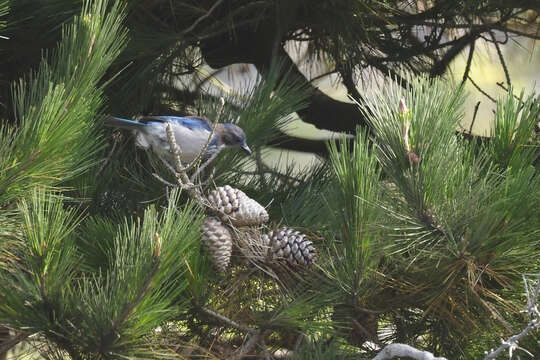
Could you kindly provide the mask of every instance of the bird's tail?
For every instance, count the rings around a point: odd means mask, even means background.
[[[144,123],[135,121],[111,116],[107,116],[104,121],[104,126],[115,127],[125,129],[139,129],[144,127],[147,125]]]

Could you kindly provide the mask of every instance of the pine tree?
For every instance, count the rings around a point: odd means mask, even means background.
[[[329,157],[299,173],[265,164],[260,149],[278,138],[293,113],[307,108],[312,91],[294,76],[283,62],[275,61],[245,93],[222,93],[224,104],[207,91],[188,105],[164,92],[151,98],[163,108],[189,110],[222,122],[235,122],[242,126],[256,155],[250,158],[234,151],[221,152],[211,169],[187,171],[178,166],[173,173],[154,155],[135,148],[129,133],[102,129],[101,117],[120,105],[107,103],[106,94],[119,89],[116,63],[133,35],[124,28],[127,10],[121,2],[85,1],[79,14],[64,24],[57,50],[44,53],[40,67],[13,85],[14,122],[3,121],[0,133],[0,323],[11,335],[0,344],[0,353],[25,341],[37,357],[65,359],[170,358],[277,358],[281,355],[301,359],[371,359],[386,344],[405,343],[450,359],[483,357],[483,352],[525,324],[522,275],[539,273],[540,188],[538,139],[535,130],[540,114],[540,102],[535,94],[499,98],[490,139],[480,142],[455,132],[463,116],[464,90],[446,79],[434,79],[402,70],[399,77],[390,77],[373,96],[356,105],[372,130],[359,129],[354,139],[328,143]],[[534,335],[529,343],[519,343],[532,352],[539,351]],[[70,15],[80,5],[76,2],[61,15]],[[170,79],[154,78],[162,87]]]

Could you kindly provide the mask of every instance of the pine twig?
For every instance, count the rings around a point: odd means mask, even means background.
[[[480,87],[469,75],[468,78],[475,88],[481,93],[493,102],[496,103],[497,103],[496,99],[495,99],[482,89]]]
[[[478,101],[474,109],[473,116],[469,129],[468,133],[471,134],[472,134],[472,130],[474,126],[476,119],[479,108],[481,102],[479,101]]]
[[[540,329],[540,312],[538,309],[538,300],[540,293],[540,275],[537,280],[537,283],[534,289],[530,289],[525,278],[524,277],[526,295],[527,297],[527,311],[532,319],[520,333],[512,336],[503,342],[497,349],[493,350],[485,356],[484,360],[492,360],[494,359],[508,348],[510,358],[512,358],[512,354],[514,350],[519,349],[527,353],[532,356],[527,350],[518,346],[519,341],[536,329]]]
[[[205,307],[200,307],[200,310],[205,313],[215,318],[228,325],[244,332],[253,334],[257,332],[258,330],[259,329],[252,328],[234,321],[234,320],[230,319],[224,315],[212,310]]]
[[[510,89],[507,87],[501,82],[496,82],[496,85],[500,87],[508,93],[510,94]],[[522,103],[522,99],[519,98],[519,97],[512,93],[512,96],[521,103]]]
[[[171,183],[164,179],[162,177],[155,173],[152,173],[153,176],[159,181],[166,185],[166,186],[174,188],[179,186],[176,184]]]
[[[204,198],[198,188],[196,188],[187,175],[185,170],[182,166],[180,155],[180,151],[175,138],[172,128],[171,123],[167,123],[166,127],[166,131],[170,148],[173,154],[175,168],[173,169],[168,163],[168,162],[162,159],[162,160],[174,174],[177,181],[181,188],[187,190],[189,194],[201,204],[205,204]]]
[[[505,74],[506,79],[508,86],[511,86],[511,81],[508,69],[501,50],[499,44],[496,40],[495,35],[492,30],[489,33],[493,41],[495,47],[502,67]]]
[[[475,48],[475,42],[473,42],[469,45],[470,47],[468,57],[465,70],[464,73],[461,84],[463,85],[469,76],[469,74],[472,62],[474,52]]]
[[[268,332],[268,330],[266,330],[262,331],[261,329],[257,329],[251,336],[247,342],[241,347],[240,348],[235,356],[230,359],[235,360],[239,360],[243,359],[245,355],[251,351],[254,347],[262,341],[263,341],[266,336]]]
[[[171,152],[172,152],[174,161],[174,167],[169,164],[165,159],[161,158],[161,160],[174,175],[180,188],[186,190],[192,199],[198,202],[202,206],[207,208],[212,212],[222,216],[227,216],[224,212],[211,205],[201,191],[201,184],[194,184],[193,182],[194,176],[191,180],[187,174],[187,170],[201,158],[206,151],[206,149],[214,134],[210,135],[205,145],[196,158],[191,164],[184,168],[180,158],[181,150],[177,144],[172,128],[171,122],[166,124],[166,132]],[[218,115],[213,129],[215,130],[224,107],[225,102],[223,98],[221,98],[221,106],[218,111]],[[203,169],[209,164],[207,163],[203,164]],[[196,174],[201,171],[197,171]]]
[[[526,336],[533,330],[540,327],[540,319],[533,319],[520,333],[512,336],[508,339],[502,343],[500,347],[486,355],[485,360],[489,360],[496,359],[501,353],[508,348],[511,355],[514,349],[520,349],[526,351],[525,349],[518,347],[518,343],[520,339]],[[531,356],[533,355],[529,353]]]
[[[194,30],[197,25],[204,20],[210,16],[213,12],[223,1],[224,0],[219,0],[209,9],[207,13],[206,13],[200,17],[189,27],[183,31],[182,30],[181,35],[185,35]]]

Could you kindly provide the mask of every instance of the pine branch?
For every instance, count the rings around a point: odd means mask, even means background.
[[[488,32],[490,35],[497,52],[499,59],[505,75],[508,86],[512,87],[511,86],[511,80],[509,72],[501,50],[499,44],[496,39],[494,34],[493,31]]]
[[[135,309],[141,302],[145,297],[151,289],[151,285],[153,280],[157,273],[159,268],[159,251],[158,249],[160,245],[156,245],[154,254],[152,267],[150,271],[145,280],[139,289],[137,297],[130,302],[124,309],[120,315],[112,323],[111,329],[108,336],[105,336],[105,339],[109,339],[108,343],[112,343],[116,337],[118,330],[125,322]],[[106,351],[104,348],[102,351]]]
[[[167,137],[174,161],[174,170],[163,158],[162,160],[173,173],[181,188],[186,189],[190,195],[202,205],[208,206],[207,202],[204,198],[200,190],[193,182],[197,174],[199,174],[215,157],[211,157],[195,173],[191,180],[187,174],[187,171],[193,168],[206,153],[206,151],[213,137],[221,116],[225,103],[224,99],[221,97],[221,105],[219,109],[211,132],[206,142],[194,160],[184,168],[180,158],[181,150],[177,143],[173,132],[171,123],[167,123],[166,128]]]
[[[455,43],[438,61],[434,63],[430,71],[430,77],[439,76],[445,73],[448,67],[451,63],[461,52],[465,47],[475,42],[478,37],[479,37],[480,33],[489,30],[485,27],[474,30],[455,41]]]
[[[184,29],[181,33],[181,35],[185,35],[189,33],[195,29],[198,24],[207,18],[213,13],[216,8],[220,6],[223,1],[224,0],[217,0],[213,5],[205,14],[200,17],[190,26],[186,29]]]
[[[497,103],[496,99],[491,96],[485,91],[469,76],[468,77],[469,80],[475,88],[482,94],[485,96],[494,103]]]
[[[528,335],[533,331],[540,328],[540,312],[538,309],[538,303],[540,292],[540,275],[537,279],[536,285],[533,289],[528,286],[526,278],[523,276],[527,301],[527,313],[531,316],[531,320],[521,332],[512,336],[506,340],[496,349],[491,351],[485,356],[484,360],[493,360],[507,349],[509,350],[509,357],[512,358],[513,350],[519,349],[526,352],[532,357],[532,354],[518,345],[520,340]]]
[[[475,46],[476,42],[472,42],[470,45],[469,52],[467,60],[466,65],[462,79],[461,84],[463,85],[466,81],[468,78],[471,66],[474,53],[475,49]]]
[[[258,345],[267,335],[269,331],[265,330],[258,329],[250,336],[248,341],[239,349],[235,356],[231,357],[232,360],[239,360],[243,359],[245,355]]]
[[[468,134],[472,134],[472,129],[473,131],[474,126],[477,116],[479,108],[479,107],[481,103],[482,102],[478,101],[475,106],[474,108],[472,120],[468,130]]]
[[[190,195],[200,203],[205,203],[204,199],[200,190],[192,183],[187,174],[182,164],[180,157],[180,149],[177,144],[175,138],[172,128],[171,123],[167,123],[166,127],[166,131],[170,148],[173,154],[174,158],[174,167],[176,168],[172,169],[166,160],[162,159],[163,163],[168,166],[172,173],[174,174],[177,181],[181,188],[187,190]]]
[[[254,333],[258,330],[256,328],[252,328],[234,321],[234,320],[230,319],[224,315],[221,314],[205,307],[200,307],[200,310],[205,313],[232,327],[247,333]]]

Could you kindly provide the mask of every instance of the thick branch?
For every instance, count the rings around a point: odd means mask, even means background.
[[[305,86],[312,89],[309,106],[298,112],[303,121],[312,124],[318,128],[341,132],[354,132],[357,126],[367,126],[366,121],[356,104],[348,103],[336,100],[330,97],[312,85],[301,72],[286,52],[281,45],[277,50],[273,48],[274,40],[273,36],[275,23],[262,25],[255,30],[240,31],[233,40],[227,36],[210,39],[201,43],[201,49],[204,59],[210,66],[217,68],[240,62],[254,64],[259,72],[264,73],[269,70],[273,60],[273,56],[283,63],[283,70],[292,81],[296,81]]]
[[[367,121],[357,105],[336,100],[325,94],[310,83],[281,46],[277,51],[274,47],[276,40],[274,36],[276,23],[272,21],[259,23],[258,28],[240,28],[233,38],[226,34],[202,41],[200,47],[204,58],[210,66],[217,68],[240,62],[254,64],[260,73],[267,72],[274,58],[280,60],[284,65],[283,70],[291,80],[299,82],[312,90],[308,107],[298,112],[302,120],[315,126],[320,129],[342,132],[355,133],[357,126],[368,127]],[[467,46],[474,42],[481,33],[490,30],[500,22],[473,26],[469,33],[458,39],[450,41],[444,44],[437,44],[437,48],[442,47],[450,47],[443,57],[434,65],[431,72],[433,76],[443,74],[452,60]],[[311,152],[322,155],[327,154],[326,147],[323,141],[299,139],[287,136],[275,141],[270,145],[292,150]],[[381,69],[383,59],[371,59]],[[424,53],[435,50],[435,48],[423,49]],[[287,28],[286,24],[280,23],[280,28]],[[437,12],[442,9],[435,9],[426,13]],[[347,78],[349,89],[354,90]],[[466,137],[473,137],[469,133]]]
[[[430,76],[434,77],[439,76],[445,73],[447,69],[450,64],[461,52],[464,48],[471,44],[475,42],[481,32],[482,31],[478,30],[469,33],[460,38],[442,57],[439,61],[434,64],[430,72]]]

